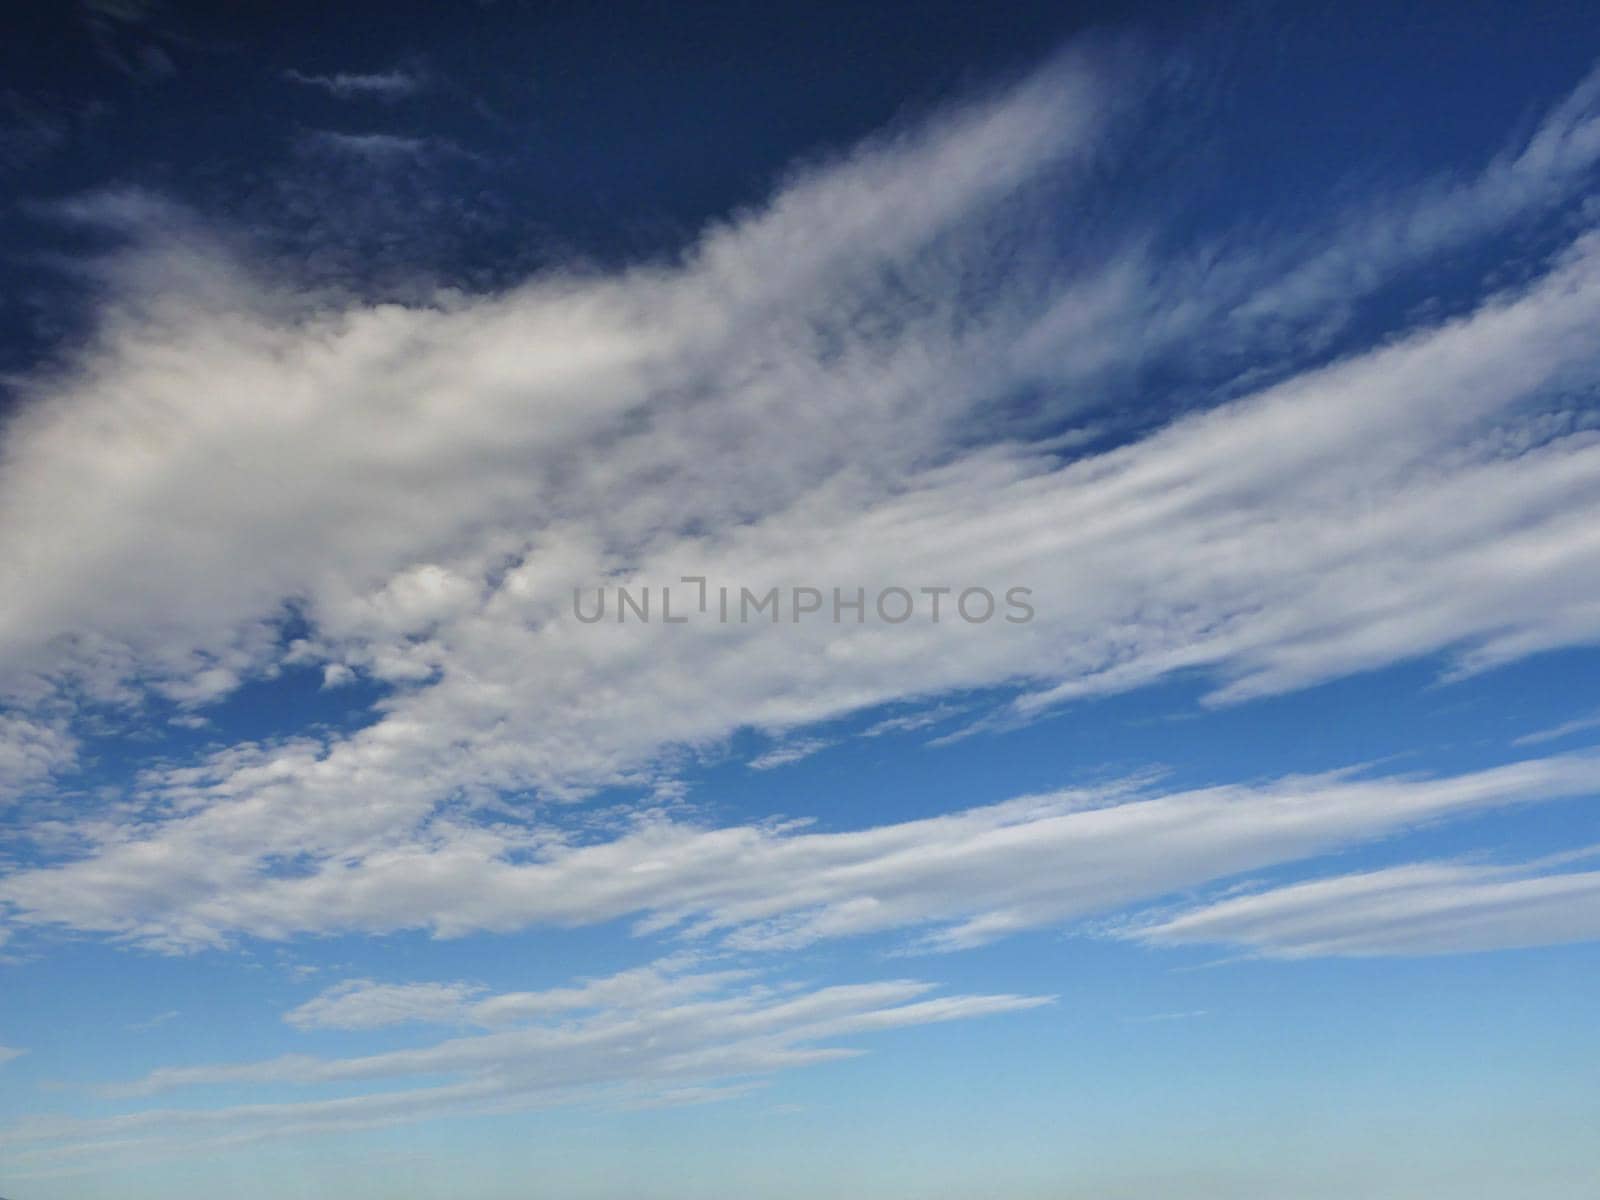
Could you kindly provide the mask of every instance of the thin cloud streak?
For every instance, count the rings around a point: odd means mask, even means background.
[[[20,872],[0,887],[22,926],[60,924],[177,952],[222,944],[237,933],[281,939],[304,933],[383,932],[422,927],[442,936],[543,926],[578,927],[632,917],[639,935],[667,933],[744,950],[783,951],[820,941],[876,933],[912,934],[923,949],[956,949],[1160,897],[1173,891],[1329,852],[1433,822],[1600,791],[1600,758],[1568,754],[1456,776],[1359,779],[1321,776],[1154,795],[1136,785],[1029,797],[945,815],[845,832],[807,832],[802,825],[699,827],[665,818],[642,819],[629,831],[607,840],[570,842],[551,829],[434,821],[426,840],[376,824],[375,815],[340,806],[324,816],[322,832],[290,820],[269,837],[264,827],[232,828],[239,814],[214,807],[158,840],[128,841],[65,867]],[[312,869],[280,876],[258,865],[273,846],[315,861]],[[331,835],[338,857],[315,855],[316,838]],[[275,807],[246,803],[245,813],[275,818]],[[371,825],[361,850],[351,820]]]
[[[176,1089],[235,1084],[320,1086],[397,1084],[423,1075],[441,1083],[337,1098],[213,1108],[150,1108],[98,1118],[39,1117],[0,1131],[0,1143],[23,1173],[133,1153],[161,1154],[322,1132],[370,1128],[452,1114],[516,1111],[580,1103],[632,1108],[711,1101],[743,1093],[778,1072],[854,1056],[858,1049],[821,1043],[885,1031],[1022,1011],[1050,1004],[1054,997],[1009,995],[931,996],[933,985],[910,979],[817,988],[744,982],[750,972],[684,973],[682,960],[667,960],[646,968],[552,992],[489,997],[479,1002],[497,1011],[495,1024],[514,1023],[516,1028],[360,1058],[322,1059],[301,1055],[254,1063],[160,1069],[131,1084],[100,1089],[107,1098],[137,1099]],[[583,1013],[557,1023],[527,1023],[576,1009]],[[336,1003],[359,993],[343,989],[333,996]],[[389,1004],[368,987],[368,1000]]]
[[[1268,958],[1421,956],[1549,946],[1600,939],[1600,871],[1543,873],[1531,868],[1444,863],[1418,863],[1376,871],[1321,879],[1232,897],[1129,928],[1127,935],[1154,946],[1228,944]]]
[[[426,77],[417,72],[397,67],[388,71],[367,73],[341,72],[330,74],[308,74],[292,68],[283,72],[283,77],[291,82],[321,90],[340,99],[371,98],[386,101],[392,101],[416,94],[426,87]]]

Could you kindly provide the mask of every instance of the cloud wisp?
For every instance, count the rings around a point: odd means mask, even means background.
[[[419,71],[397,67],[386,71],[376,72],[338,72],[327,74],[308,73],[291,68],[283,72],[284,78],[294,83],[320,90],[339,99],[372,99],[391,102],[414,95],[423,90],[427,84],[426,77]]]
[[[1600,872],[1448,863],[1417,863],[1311,881],[1226,898],[1128,929],[1128,935],[1152,945],[1218,944],[1235,946],[1267,958],[1411,956],[1466,953],[1600,940]]]
[[[341,1059],[300,1055],[259,1062],[161,1069],[131,1084],[101,1089],[109,1098],[136,1099],[180,1089],[233,1085],[366,1088],[362,1095],[227,1107],[149,1108],[106,1118],[35,1118],[0,1132],[9,1162],[27,1174],[71,1170],[106,1156],[149,1155],[409,1122],[450,1114],[502,1112],[572,1104],[633,1106],[704,1102],[748,1090],[780,1072],[859,1054],[853,1045],[830,1044],[885,1031],[1022,1011],[1050,1003],[1053,997],[1012,995],[934,995],[932,984],[906,979],[824,987],[754,980],[744,971],[696,971],[682,958],[561,989],[483,997],[471,1006],[496,1031],[457,1037],[412,1049]],[[388,1023],[402,994],[415,1015],[420,997],[435,1020],[462,1017],[466,985],[416,985],[386,989],[358,982],[335,989],[289,1015],[296,1024],[366,1027]],[[439,1003],[450,988],[458,993],[454,1006]]]
[[[910,934],[925,949],[955,949],[1157,898],[1181,889],[1322,854],[1438,821],[1600,791],[1600,761],[1590,754],[1531,760],[1459,776],[1361,779],[1325,776],[1158,794],[1133,786],[1028,797],[950,814],[842,832],[812,832],[797,824],[708,827],[648,816],[618,836],[568,839],[553,828],[510,822],[435,819],[422,835],[390,822],[384,806],[306,804],[292,808],[277,798],[205,805],[200,816],[163,827],[158,837],[122,839],[72,863],[16,873],[0,887],[19,927],[61,925],[176,951],[223,944],[237,933],[281,939],[304,933],[385,932],[422,927],[444,936],[542,926],[577,927],[632,917],[640,934],[667,933],[746,950],[788,950],[823,940],[880,933]]]

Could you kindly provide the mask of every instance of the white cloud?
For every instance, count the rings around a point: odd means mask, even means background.
[[[1600,939],[1600,871],[1539,873],[1535,868],[1421,863],[1312,881],[1231,897],[1127,929],[1127,934],[1154,945],[1223,944],[1238,946],[1265,957],[1290,958],[1452,954],[1551,945]]]
[[[86,818],[61,864],[16,874],[0,893],[16,922],[57,923],[180,947],[249,932],[418,925],[446,931],[579,919],[546,894],[545,879],[660,846],[750,852],[848,844],[749,827],[720,831],[653,825],[604,848],[567,848],[557,828],[482,823],[461,810],[492,797],[559,799],[616,783],[668,789],[675,756],[717,749],[742,726],[780,737],[859,709],[986,687],[1021,687],[1012,720],[1079,697],[1199,670],[1224,704],[1436,652],[1466,671],[1600,636],[1600,438],[1570,397],[1598,382],[1600,243],[1582,234],[1555,261],[1528,263],[1529,283],[1327,365],[1317,359],[1324,307],[1349,303],[1426,258],[1549,213],[1580,193],[1600,151],[1592,83],[1475,178],[1441,183],[1318,233],[1223,248],[1213,271],[1152,261],[1149,238],[1096,230],[1063,259],[1027,234],[1094,186],[1136,92],[1111,71],[1070,59],[1021,84],[792,175],[766,205],[709,229],[681,258],[614,271],[547,272],[503,292],[409,307],[309,298],[241,261],[223,236],[133,196],[88,206],[147,238],[116,267],[98,335],[66,370],[29,381],[0,466],[0,556],[19,581],[0,616],[0,672],[24,722],[65,693],[131,705],[148,690],[194,707],[293,665],[392,687],[366,730],[228,749],[145,777],[123,809]],[[745,586],[1031,586],[1038,617],[1029,624],[579,625],[566,609],[574,585],[672,583],[687,573]],[[957,941],[1079,911],[1038,882],[1055,864],[1029,860],[1013,905],[999,856],[960,893],[818,895],[819,916],[694,894],[671,873],[647,872],[597,901],[613,914],[683,911],[754,942],[944,921]],[[1278,381],[1093,454],[1075,431],[1155,360],[1214,379],[1219,345]],[[958,817],[997,839],[1046,836],[1058,814],[1015,823],[1004,806]],[[1006,422],[1020,393],[1042,397],[1034,426]],[[277,623],[292,606],[308,635],[286,650]],[[1353,819],[1331,841],[1390,828]],[[1274,843],[1238,862],[1302,853]],[[1270,321],[1243,301],[1278,294]]]
[[[26,1050],[16,1048],[7,1046],[0,1046],[0,1066],[26,1054]]]
[[[799,738],[778,744],[751,759],[748,764],[750,769],[760,771],[771,770],[801,761],[829,747],[833,742],[820,738]]]
[[[454,149],[449,143],[430,138],[374,132],[352,133],[329,130],[317,130],[307,134],[303,142],[306,148],[353,156],[371,164],[377,164],[412,161],[437,151],[450,152]]]
[[[634,1011],[661,1006],[721,989],[752,976],[749,970],[688,971],[697,960],[691,955],[677,955],[607,977],[582,981],[574,986],[485,996],[484,986],[462,982],[382,984],[367,980],[348,980],[331,987],[285,1015],[286,1022],[300,1028],[366,1029],[404,1023],[464,1024],[495,1027],[577,1011],[622,1008]]]
[[[779,1071],[859,1054],[853,1046],[829,1044],[871,1033],[1035,1008],[1052,997],[1009,995],[931,995],[932,985],[911,979],[818,988],[789,983],[752,983],[745,972],[686,974],[671,960],[569,989],[488,997],[476,1003],[500,1023],[515,1027],[362,1058],[330,1058],[298,1055],[259,1062],[159,1069],[133,1084],[103,1089],[108,1097],[128,1099],[207,1084],[285,1084],[365,1090],[338,1098],[224,1108],[148,1109],[89,1119],[38,1117],[0,1132],[10,1165],[17,1170],[146,1150],[182,1150],[252,1139],[398,1123],[444,1114],[507,1111],[581,1102],[633,1107],[706,1101],[737,1095]],[[334,1003],[372,989],[364,986],[333,996]],[[582,1013],[551,1023],[538,1018],[575,1011]],[[401,1088],[420,1076],[439,1082]]]
[[[1578,733],[1600,728],[1600,712],[1580,717],[1523,735],[1513,740],[1515,745],[1532,745],[1562,739]]]
[[[461,1019],[470,999],[485,989],[464,983],[379,984],[369,980],[349,980],[328,989],[285,1015],[288,1024],[301,1028],[368,1029],[407,1023],[450,1023]]]
[[[310,130],[299,138],[298,149],[322,165],[338,158],[351,158],[360,170],[370,171],[374,168],[393,168],[421,173],[437,163],[476,159],[474,155],[445,138],[423,138],[401,133],[346,133],[340,130]]]
[[[127,1024],[126,1028],[133,1032],[147,1032],[175,1019],[181,1015],[180,1010],[166,1010],[144,1021]]]
[[[164,826],[156,837],[117,837],[95,854],[60,867],[19,871],[0,885],[16,925],[60,924],[175,950],[220,943],[237,931],[276,939],[302,933],[426,928],[445,936],[546,925],[573,927],[633,916],[641,933],[677,932],[746,949],[777,949],[874,932],[915,932],[929,948],[955,948],[1152,899],[1179,889],[1320,854],[1434,821],[1600,790],[1600,757],[1577,755],[1538,759],[1459,776],[1358,779],[1324,776],[1160,794],[1129,785],[1024,798],[951,814],[843,832],[810,832],[795,824],[704,827],[648,816],[617,837],[569,839],[546,827],[436,817],[423,831],[392,823],[392,807],[328,802],[324,793],[300,791],[285,769],[317,771],[324,762],[308,750],[300,765],[240,766],[227,777],[245,785],[260,771],[266,788]],[[295,858],[294,872],[271,870],[279,856]]]
[[[18,798],[47,781],[53,776],[71,768],[77,762],[77,741],[60,718],[39,720],[0,712],[0,803]]]
[[[862,731],[861,736],[870,738],[926,730],[947,722],[971,710],[971,705],[941,704],[933,707],[880,719]]]
[[[426,86],[426,78],[419,72],[397,67],[387,71],[366,73],[342,72],[327,74],[308,74],[292,68],[284,72],[284,77],[293,82],[321,90],[341,99],[368,98],[391,101],[415,94]]]
[[[1068,87],[1038,87],[794,182],[766,213],[708,233],[688,270],[636,269],[613,279],[541,277],[498,297],[441,297],[439,307],[305,311],[304,298],[273,289],[195,228],[126,261],[98,343],[66,377],[41,382],[8,433],[1,544],[28,583],[0,625],[0,656],[14,680],[75,663],[91,676],[141,671],[157,677],[258,663],[274,649],[257,635],[292,600],[307,604],[330,640],[360,639],[392,626],[372,606],[375,592],[419,569],[457,573],[480,593],[486,560],[546,547],[523,567],[522,582],[563,567],[586,573],[597,556],[635,545],[658,519],[695,520],[694,503],[674,513],[671,490],[624,499],[611,530],[575,527],[633,481],[663,472],[683,485],[711,484],[701,503],[709,520],[770,510],[845,464],[845,440],[835,433],[776,472],[770,462],[718,462],[719,442],[790,436],[770,423],[806,392],[818,423],[870,418],[887,434],[885,401],[910,399],[930,368],[892,362],[918,349],[868,343],[838,363],[871,391],[816,373],[808,342],[842,300],[861,308],[881,286],[873,278],[1048,166],[1089,121],[1084,83]],[[158,206],[122,201],[114,212],[136,207],[140,230],[167,218]],[[752,311],[776,305],[770,329],[746,328]],[[618,444],[586,467],[592,439]]]

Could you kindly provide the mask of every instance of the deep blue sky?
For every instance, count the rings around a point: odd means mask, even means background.
[[[1150,129],[1149,157],[1196,193],[1183,217],[1204,228],[1248,218],[1307,216],[1331,189],[1357,192],[1385,172],[1424,176],[1482,151],[1485,130],[1517,130],[1565,92],[1590,64],[1600,41],[1585,3],[1418,5],[1003,4],[985,10],[935,0],[923,5],[775,5],[545,4],[153,5],[143,21],[88,16],[74,4],[26,5],[9,14],[1,55],[11,127],[26,131],[6,163],[7,325],[12,364],[26,363],[59,328],[55,278],[31,259],[61,246],[60,235],[26,216],[32,204],[110,185],[153,188],[211,212],[226,211],[282,246],[285,268],[384,290],[419,273],[469,285],[514,278],[534,264],[576,255],[610,262],[679,249],[708,221],[761,199],[794,161],[825,154],[963,90],[1031,69],[1073,37],[1132,38],[1168,53],[1189,84],[1165,126]],[[441,163],[427,183],[435,202],[466,205],[456,221],[419,223],[414,193],[361,197],[361,227],[328,227],[338,194],[284,197],[284,175],[300,175],[296,137],[331,125],[345,131],[440,135],[487,160]],[[437,83],[423,95],[350,114],[348,104],[308,88],[284,87],[282,74],[384,71],[413,64]]]

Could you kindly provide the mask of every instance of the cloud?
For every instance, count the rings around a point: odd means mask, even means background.
[[[131,1032],[147,1032],[169,1022],[181,1015],[180,1010],[166,1010],[144,1021],[129,1024],[125,1027]]]
[[[753,944],[946,922],[937,937],[961,943],[1144,893],[1109,877],[1079,898],[1019,843],[1077,817],[1000,807],[960,815],[996,856],[959,885],[811,895],[802,880],[769,913],[741,898],[741,857],[848,846],[855,835],[650,824],[605,847],[573,847],[550,804],[618,785],[670,790],[675,769],[748,727],[800,745],[804,728],[865,709],[982,690],[1014,698],[1002,721],[1185,673],[1211,681],[1207,703],[1235,703],[1430,654],[1459,674],[1600,637],[1600,438],[1581,401],[1599,377],[1600,242],[1568,208],[1600,156],[1592,81],[1479,173],[1387,196],[1381,213],[1334,214],[1322,229],[1158,254],[1159,231],[1104,228],[1040,235],[1121,161],[1146,83],[1128,61],[1067,56],[1035,76],[791,173],[765,204],[711,226],[679,256],[615,269],[551,269],[497,292],[407,306],[305,293],[242,257],[226,233],[135,195],[78,209],[120,216],[136,243],[112,263],[99,332],[63,368],[27,381],[0,463],[0,555],[20,582],[0,616],[0,678],[21,721],[66,698],[132,720],[151,695],[196,709],[294,668],[383,690],[366,728],[239,745],[143,775],[119,808],[85,816],[64,852],[0,888],[14,923],[57,924],[181,948],[253,933],[422,926],[445,932],[577,920],[546,882],[578,871],[598,913],[684,914]],[[740,587],[1031,587],[1032,622],[581,624],[568,611],[573,587],[674,585],[687,573]],[[1573,221],[1564,248],[1519,264],[1526,281],[1327,358],[1328,317],[1455,248],[1508,237],[1557,212]],[[700,895],[671,870],[605,892],[607,859],[690,846],[730,861],[731,895]],[[1145,429],[1117,425],[1117,401],[1157,366],[1201,389],[1208,403]],[[1218,873],[1306,853],[1289,839],[1218,857]],[[1394,828],[1358,815],[1318,846]],[[1134,861],[1140,888],[1190,879]],[[941,836],[937,826],[885,826],[882,836]],[[491,799],[519,816],[485,820]]]
[[[1270,958],[1409,956],[1464,953],[1551,945],[1600,939],[1600,871],[1542,873],[1531,867],[1478,866],[1448,863],[1420,863],[1317,880],[1232,897],[1129,928],[1127,934],[1151,945],[1226,944]]]
[[[356,157],[371,162],[385,162],[418,158],[445,144],[429,138],[371,132],[359,134],[325,130],[316,130],[306,135],[306,141],[315,148]]]
[[[426,76],[416,71],[397,67],[384,72],[362,73],[341,72],[330,74],[308,74],[292,68],[284,72],[284,78],[296,83],[321,90],[340,99],[370,98],[385,101],[394,101],[417,93],[427,85]]]
[[[27,1053],[26,1050],[5,1046],[0,1046],[0,1065],[3,1065]]]
[[[1600,713],[1593,713],[1515,738],[1513,744],[1521,746],[1539,744],[1564,738],[1600,727]]]
[[[153,19],[155,6],[142,0],[84,0],[80,7],[80,13],[97,53],[119,71],[141,84],[163,80],[175,74],[176,67],[170,54],[159,42],[170,39]]]
[[[917,459],[947,457],[952,424],[1021,382],[957,369],[956,361],[1045,329],[1059,370],[1075,375],[1102,332],[1061,330],[1052,316],[1001,310],[977,321],[990,346],[941,343],[915,314],[883,312],[890,336],[863,339],[848,325],[828,332],[849,351],[818,362],[805,342],[826,306],[873,312],[875,271],[917,267],[919,211],[928,237],[978,218],[1007,183],[1045,168],[1038,115],[1017,101],[927,146],[869,157],[796,184],[758,219],[707,236],[694,271],[680,277],[644,272],[591,287],[558,279],[450,310],[360,310],[276,326],[232,263],[192,260],[194,299],[162,294],[172,321],[209,330],[166,346],[143,320],[109,341],[103,383],[91,376],[38,408],[59,420],[19,431],[19,512],[44,503],[69,465],[114,479],[126,454],[154,456],[120,499],[145,531],[190,510],[196,494],[221,500],[209,536],[157,541],[147,567],[119,560],[111,548],[67,565],[51,562],[26,524],[11,531],[41,573],[20,618],[30,648],[75,637],[82,669],[201,673],[231,659],[291,602],[305,604],[330,645],[386,680],[426,678],[434,665],[400,660],[415,632],[373,625],[362,612],[411,571],[451,572],[478,588],[511,557],[514,583],[559,599],[568,583],[607,578],[625,557],[647,549],[665,577],[707,558],[749,575],[754,557],[773,575],[795,575],[812,546],[797,518],[843,520],[850,539],[833,558],[866,559],[893,536],[919,536],[875,573],[844,561],[820,564],[858,576],[910,569],[1046,573],[1062,645],[983,646],[955,658],[954,683],[1003,682],[1047,650],[1039,673],[1114,687],[1105,647],[1075,646],[1092,612],[1146,646],[1165,616],[1128,628],[1129,595],[1185,581],[1165,577],[1158,555],[1187,538],[1230,559],[1173,596],[1202,632],[1254,616],[1255,638],[1287,643],[1282,655],[1309,655],[1320,629],[1273,630],[1276,613],[1324,562],[1306,556],[1270,572],[1270,523],[1225,535],[1216,525],[1246,518],[1240,502],[1285,486],[1286,473],[1247,455],[1264,447],[1306,456],[1315,442],[1291,430],[1349,421],[1316,475],[1325,501],[1373,486],[1417,510],[1484,481],[1489,465],[1469,457],[1431,490],[1403,470],[1431,455],[1500,454],[1504,448],[1457,444],[1491,413],[1527,401],[1584,347],[1560,333],[1592,317],[1591,246],[1506,314],[1498,301],[1478,316],[1217,415],[1058,472],[1026,447],[999,445],[928,472]],[[1123,522],[1145,556],[1120,558],[1100,540],[1048,536],[1051,525],[1100,513],[1120,481],[1134,507]],[[1478,343],[1470,361],[1508,383],[1431,428],[1421,414],[1448,411],[1469,371],[1444,369],[1426,385],[1434,403],[1410,395],[1423,371]],[[153,411],[189,412],[199,371],[234,380],[229,410],[168,422],[175,439],[150,442]],[[550,613],[503,589],[455,616],[526,623]],[[1481,624],[1460,613],[1424,640],[1368,653],[1381,660],[1483,635]],[[102,439],[51,450],[94,416],[97,392],[115,387],[120,415]],[[1278,687],[1350,670],[1344,645],[1330,644]],[[420,369],[362,393],[368,355],[417,360]],[[85,574],[117,576],[132,611],[92,608]],[[776,306],[770,330],[727,329],[729,302]],[[956,281],[933,276],[922,299],[940,321],[963,304]],[[1548,476],[1556,450],[1581,447],[1582,430],[1500,471]],[[1314,515],[1287,498],[1287,515],[1315,535],[1353,515],[1330,503]],[[1029,553],[973,555],[979,530],[1011,533]],[[823,433],[813,455],[794,456],[793,407]],[[1480,532],[1539,517],[1508,503],[1481,514]],[[590,442],[611,447],[574,478],[559,455]],[[1031,508],[1009,522],[974,494],[987,486]],[[1248,669],[1253,648],[1215,645],[1196,659]],[[428,513],[399,493],[408,471],[431,476]],[[892,181],[907,203],[891,214],[857,193]],[[237,543],[266,550],[254,564],[207,561]],[[1003,131],[1020,160],[980,175]],[[1550,316],[1548,332],[1520,347],[1508,327]],[[1110,555],[1105,585],[1078,600],[1087,567]],[[1412,569],[1424,587],[1447,548],[1435,542]],[[1382,575],[1389,567],[1380,541],[1351,570]],[[73,505],[78,519],[112,520],[107,498]],[[440,405],[433,390],[444,377],[475,403]],[[933,203],[910,195],[928,175],[949,178]],[[1360,456],[1392,434],[1401,440],[1369,469]],[[877,265],[842,272],[825,264],[852,252]],[[1377,383],[1391,414],[1350,398]],[[1168,670],[1147,651],[1117,673]],[[362,434],[389,427],[414,431],[401,446]],[[926,541],[942,521],[954,530],[949,548]],[[737,438],[748,470],[719,459]],[[241,314],[218,326],[190,306]],[[1059,303],[1082,312],[1081,287],[1067,287]],[[281,484],[287,474],[304,498],[286,507]],[[1550,368],[1523,362],[1541,348],[1558,354]],[[1121,347],[1130,362],[1148,348],[1138,335]],[[637,416],[649,437],[614,436]],[[73,663],[58,656],[27,665],[46,671]],[[1192,505],[1173,504],[1185,485],[1201,490]],[[1154,490],[1169,479],[1167,524]],[[512,353],[527,344],[550,347],[547,358]],[[788,254],[789,240],[809,242],[810,258]],[[695,539],[676,535],[695,525],[717,531]],[[878,683],[864,700],[901,694]],[[782,452],[787,468],[754,470]],[[1239,544],[1262,548],[1236,565]],[[257,463],[242,476],[221,463]],[[543,645],[502,645],[537,656]],[[239,583],[217,587],[221,566]]]
[[[470,999],[481,992],[483,988],[460,983],[379,984],[369,980],[349,980],[330,988],[285,1015],[286,1022],[299,1028],[369,1029],[414,1022],[448,1023],[460,1019]]]
[[[69,139],[72,129],[71,115],[26,97],[12,90],[0,91],[0,170],[17,170],[32,164],[62,147]]]
[[[541,540],[557,558],[530,563],[521,580],[577,557],[586,531],[571,524],[631,477],[664,470],[685,485],[712,467],[710,434],[739,395],[751,403],[722,436],[768,440],[810,354],[788,342],[837,301],[872,285],[858,256],[887,267],[1054,159],[1047,151],[1090,121],[1076,112],[1072,85],[961,114],[945,126],[795,182],[766,214],[708,234],[688,271],[634,270],[617,279],[537,278],[499,297],[440,299],[441,307],[304,311],[302,297],[279,293],[197,227],[126,260],[101,339],[65,378],[43,381],[7,434],[5,547],[38,573],[0,631],[0,659],[23,672],[142,673],[158,678],[259,660],[276,650],[252,634],[302,598],[338,639],[382,615],[386,590],[425,570],[457,575],[480,569],[479,555]],[[808,490],[805,461],[776,472],[750,462],[706,494],[718,519]],[[648,417],[660,436],[626,435],[593,479],[569,478],[573,451]],[[41,505],[81,496],[58,519],[103,530],[68,557],[64,537],[47,536]],[[614,535],[634,541],[673,499],[669,493],[624,504]],[[66,490],[66,470],[86,470],[118,495],[95,501]],[[368,375],[377,363],[427,346],[414,371]],[[837,379],[826,407],[841,420],[861,400]],[[750,304],[776,304],[776,328],[745,330]],[[230,380],[214,405],[198,405],[201,378]],[[95,600],[92,587],[116,580],[117,600]],[[813,457],[836,459],[841,446],[835,435]],[[126,553],[135,527],[149,552]],[[238,537],[255,545],[255,556],[240,558]]]
[[[972,710],[970,705],[941,704],[932,707],[878,720],[861,732],[861,736],[870,738],[921,731],[944,723]]]
[[[459,982],[440,983],[381,984],[368,980],[349,980],[329,988],[284,1016],[288,1023],[299,1028],[366,1029],[411,1022],[500,1026],[569,1012],[619,1007],[634,1010],[658,1006],[720,989],[751,976],[750,970],[686,971],[696,960],[691,955],[676,955],[604,978],[587,980],[570,987],[484,996],[484,986]]]
[[[1137,1024],[1164,1023],[1189,1020],[1207,1016],[1207,1010],[1187,1010],[1123,1017],[1124,1022]]]
[[[40,720],[0,712],[0,803],[14,800],[76,764],[78,747],[77,741],[61,718]]]
[[[1600,790],[1600,760],[1590,754],[1531,760],[1459,776],[1361,779],[1321,776],[1158,794],[1133,784],[1023,798],[945,815],[839,832],[812,832],[797,824],[705,827],[647,815],[617,837],[569,838],[548,827],[436,818],[421,832],[393,822],[390,805],[334,803],[314,789],[290,805],[270,764],[266,797],[249,795],[164,826],[157,836],[130,838],[118,832],[99,852],[62,866],[19,871],[0,884],[14,926],[60,925],[176,950],[223,943],[236,932],[279,939],[303,933],[378,932],[422,927],[444,936],[541,926],[576,927],[632,917],[640,934],[668,933],[753,950],[790,949],[823,940],[885,932],[914,934],[926,949],[954,949],[1156,898],[1187,887],[1317,855],[1436,821]],[[314,772],[325,761],[308,754],[303,765]]]
[[[219,1108],[151,1109],[88,1119],[42,1117],[24,1121],[0,1133],[13,1169],[150,1149],[192,1149],[240,1141],[406,1122],[445,1114],[513,1111],[575,1103],[637,1107],[713,1100],[737,1095],[777,1072],[855,1055],[856,1048],[827,1043],[883,1031],[1024,1010],[1050,1003],[1053,997],[1010,995],[932,995],[933,985],[911,979],[825,987],[747,981],[748,972],[691,973],[671,960],[570,989],[494,996],[475,1002],[508,1029],[363,1057],[323,1058],[299,1055],[259,1062],[159,1069],[133,1084],[102,1089],[109,1098],[141,1098],[177,1089],[243,1084],[366,1089],[340,1098]],[[364,983],[334,995],[333,1005],[375,990]],[[582,1013],[553,1023],[539,1018],[577,1009]],[[419,1077],[439,1082],[404,1087]]]
[[[750,760],[748,765],[751,770],[764,771],[799,762],[829,747],[833,742],[820,738],[803,738],[779,744]]]

